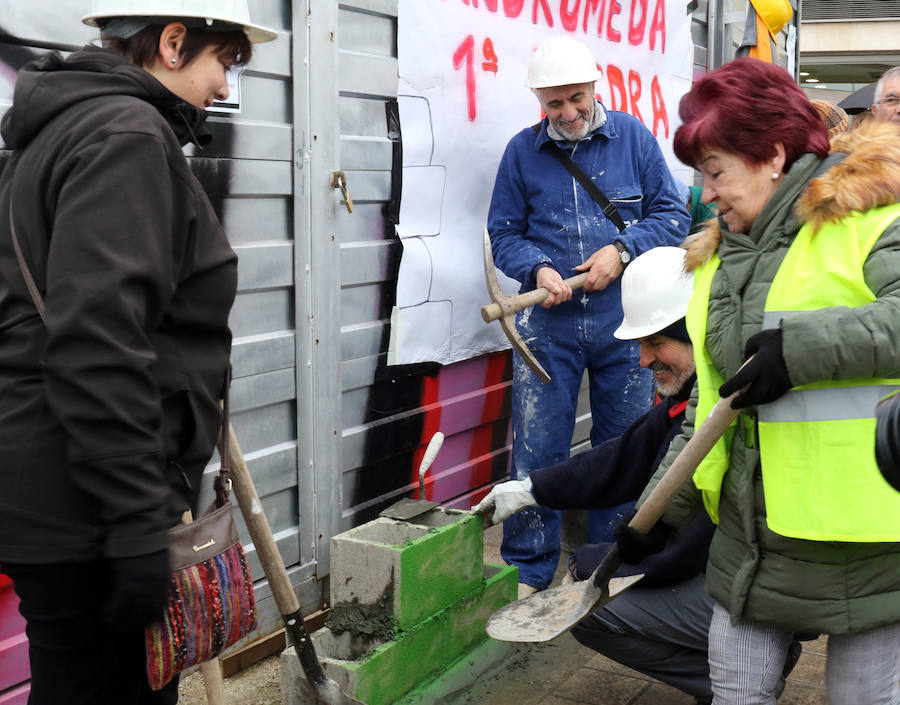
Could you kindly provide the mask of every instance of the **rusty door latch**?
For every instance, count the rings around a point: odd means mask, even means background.
[[[349,191],[345,173],[341,170],[331,172],[331,187],[340,189],[346,206],[349,213],[353,213],[353,203]]]

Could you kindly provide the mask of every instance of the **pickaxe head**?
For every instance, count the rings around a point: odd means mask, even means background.
[[[543,383],[549,383],[552,379],[536,359],[517,330],[515,323],[515,315],[518,310],[509,305],[510,300],[514,298],[503,293],[499,285],[492,253],[491,241],[486,228],[483,235],[484,245],[484,265],[486,281],[489,294],[493,303],[482,308],[482,317],[487,322],[499,319],[501,327],[512,346],[514,350]]]

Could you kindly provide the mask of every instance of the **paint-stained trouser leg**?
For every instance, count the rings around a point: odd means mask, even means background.
[[[533,470],[560,462],[568,458],[575,418],[578,393],[585,365],[583,351],[571,335],[557,335],[553,341],[543,331],[530,335],[527,317],[524,325],[520,323],[519,329],[533,353],[553,380],[544,385],[515,352],[513,356],[512,425],[513,437],[511,479],[523,479]],[[560,555],[561,511],[531,506],[504,521],[501,555],[506,562],[519,567],[519,581],[543,590],[551,583]],[[535,310],[535,318],[543,317],[544,311]]]

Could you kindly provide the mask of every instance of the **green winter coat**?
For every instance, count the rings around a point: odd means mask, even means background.
[[[730,612],[734,624],[741,620],[774,624],[784,629],[832,634],[856,632],[900,622],[900,543],[852,543],[807,541],[779,536],[767,528],[765,500],[755,430],[756,408],[743,411],[752,421],[739,419],[722,488],[719,523],[710,548],[706,587],[713,598]],[[732,234],[718,222],[689,241],[688,267],[697,267],[717,251],[722,262],[712,281],[705,343],[711,359],[726,380],[742,365],[746,340],[761,329],[766,293],[800,225],[836,221],[851,211],[863,211],[900,200],[900,130],[876,123],[838,139],[826,161],[810,154],[798,158],[747,234]],[[900,376],[900,218],[879,237],[864,265],[864,279],[878,300],[861,308],[833,307],[791,317],[783,322],[783,352],[790,377],[795,386],[825,379]],[[663,522],[683,528],[702,507],[700,492],[688,481],[664,513]],[[682,435],[676,437],[641,501],[671,464],[692,433],[697,400],[696,389],[688,407]]]

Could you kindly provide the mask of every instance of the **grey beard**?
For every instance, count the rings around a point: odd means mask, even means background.
[[[657,389],[661,397],[669,397],[677,395],[688,380],[694,373],[694,368],[692,368],[684,371],[677,375],[673,381],[669,384],[657,383]]]
[[[576,142],[594,131],[606,123],[607,117],[605,109],[599,102],[595,101],[593,107],[593,115],[590,124],[584,134],[580,137],[576,139],[570,139],[568,135],[563,135],[552,122],[548,122],[548,135],[553,139],[557,141],[563,141]]]

